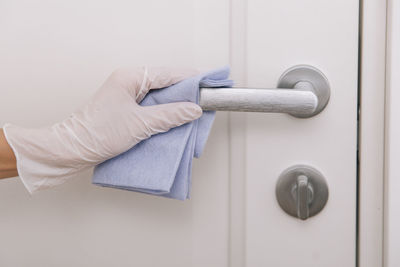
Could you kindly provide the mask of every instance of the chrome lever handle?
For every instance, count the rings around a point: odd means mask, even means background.
[[[276,89],[246,88],[200,88],[200,106],[205,110],[235,111],[256,112],[288,113],[293,116],[301,118],[306,118],[314,116],[321,112],[328,103],[330,95],[330,86],[325,76],[320,71],[313,67],[304,65],[300,65],[291,68],[282,75],[279,81]]]

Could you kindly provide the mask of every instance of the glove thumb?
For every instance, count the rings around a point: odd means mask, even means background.
[[[200,106],[194,103],[188,102],[175,102],[177,103],[172,103],[149,106],[143,107],[143,113],[142,117],[149,131],[149,134],[152,135],[170,130],[170,129],[184,124],[192,121],[199,118],[202,114],[202,110]]]

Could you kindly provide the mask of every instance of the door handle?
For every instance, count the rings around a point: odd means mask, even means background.
[[[276,89],[249,88],[200,88],[200,106],[205,110],[232,111],[258,112],[287,113],[293,116],[301,118],[308,118],[316,115],[322,111],[329,102],[330,92],[330,87],[327,79],[322,72],[312,66],[304,65],[299,65],[291,68],[284,72],[280,78]]]
[[[285,170],[280,176],[277,182],[276,189],[276,197],[281,208],[290,215],[300,219],[305,220],[312,216],[314,216],[322,210],[327,202],[329,194],[328,186],[322,174],[312,167],[304,165],[296,165]]]

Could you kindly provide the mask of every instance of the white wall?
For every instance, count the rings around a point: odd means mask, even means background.
[[[399,117],[400,111],[400,15],[400,2],[395,0],[388,0],[387,43],[387,63],[386,98],[386,146],[385,203],[385,232],[384,236],[385,242],[384,246],[385,250],[385,267],[395,267],[400,266],[400,256],[399,252],[400,244],[400,196],[399,192],[400,186],[400,125]]]
[[[129,65],[148,65],[187,66],[205,68],[218,67],[229,63],[229,13],[228,0],[217,1],[209,0],[148,0],[144,1],[104,0],[35,1],[23,0],[1,0],[0,5],[0,125],[9,122],[25,126],[44,126],[63,119],[88,99],[114,68]],[[102,188],[91,185],[90,173],[85,173],[76,179],[58,188],[30,197],[18,178],[0,181],[0,267],[93,266],[226,266],[228,259],[228,141],[228,127],[227,114],[220,112],[202,159],[194,161],[193,200],[184,202],[163,199],[131,192]]]

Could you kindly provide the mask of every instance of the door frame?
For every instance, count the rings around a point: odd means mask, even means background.
[[[399,206],[400,198],[397,191],[400,186],[400,168],[398,163],[400,156],[400,149],[399,134],[400,124],[398,120],[398,115],[400,112],[399,90],[400,82],[400,78],[398,74],[400,70],[400,55],[399,51],[400,39],[400,6],[398,1],[392,0],[387,0],[387,29],[386,62],[386,83],[385,128],[385,165],[384,188],[384,226],[383,245],[384,249],[383,254],[383,266],[388,267],[394,267],[399,265],[400,261],[400,256],[397,251],[400,246],[400,231],[398,226],[400,221],[400,210]]]
[[[384,256],[384,188],[385,120],[386,63],[386,32],[387,2],[380,0],[360,0],[360,20],[359,85],[359,131],[358,145],[359,149],[358,186],[358,209],[357,252],[358,266],[367,267],[383,266]]]

